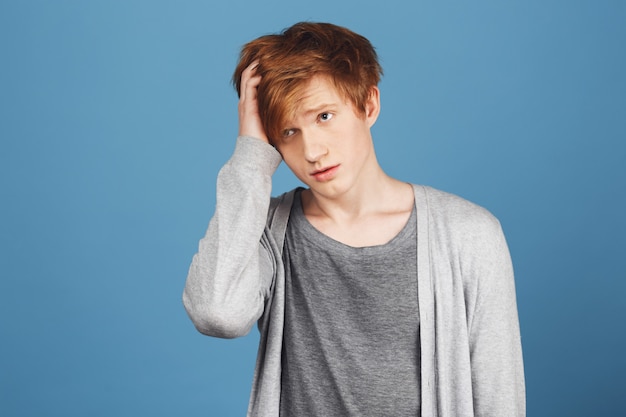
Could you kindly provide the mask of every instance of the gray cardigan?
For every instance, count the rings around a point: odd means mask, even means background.
[[[525,391],[521,345],[512,266],[506,242],[499,223],[488,211],[459,197],[427,187],[414,185],[417,214],[417,233],[418,297],[420,321],[421,381],[421,415],[431,417],[488,416],[501,417],[525,415]],[[228,338],[244,336],[257,322],[261,335],[248,416],[279,417],[285,278],[282,257],[282,245],[294,191],[271,199],[271,177],[281,161],[280,155],[274,148],[255,138],[239,137],[233,155],[218,174],[216,211],[192,261],[183,295],[184,306],[197,329],[207,335]]]

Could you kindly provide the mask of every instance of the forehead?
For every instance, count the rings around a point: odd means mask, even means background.
[[[301,115],[316,109],[320,106],[329,105],[337,105],[346,104],[345,100],[340,94],[332,81],[329,77],[317,75],[310,79],[304,86],[295,104],[294,111],[292,116]]]

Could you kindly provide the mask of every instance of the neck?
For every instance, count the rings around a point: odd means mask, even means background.
[[[353,247],[375,246],[387,243],[402,230],[411,214],[414,204],[414,196],[412,186],[389,177],[380,170],[375,179],[370,182],[359,181],[366,187],[354,185],[346,192],[331,199],[311,190],[305,190],[302,194],[302,201],[304,213],[307,219],[317,230],[333,239]]]
[[[361,180],[347,191],[341,195],[329,198],[312,190],[306,190],[302,195],[303,208],[307,217],[325,218],[335,223],[351,223],[375,215],[404,211],[413,204],[413,193],[410,185],[390,177],[376,164],[369,172],[362,176]]]

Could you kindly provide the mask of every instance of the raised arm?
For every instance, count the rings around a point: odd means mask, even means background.
[[[246,335],[263,312],[265,299],[268,295],[273,275],[273,256],[262,242],[271,195],[271,177],[281,160],[280,154],[269,144],[259,119],[256,97],[256,90],[260,77],[254,75],[254,63],[242,73],[242,88],[239,105],[239,134],[234,153],[218,174],[217,183],[216,209],[205,235],[199,242],[199,247],[190,267],[183,295],[183,303],[191,319],[198,330],[207,335],[229,338]]]

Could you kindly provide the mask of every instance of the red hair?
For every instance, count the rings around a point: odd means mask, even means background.
[[[278,34],[262,36],[246,44],[242,49],[239,61],[233,76],[233,84],[240,95],[241,74],[253,61],[258,61],[256,73],[262,76],[257,95],[260,117],[266,133],[271,141],[280,137],[287,118],[291,117],[299,97],[311,78],[317,75],[328,76],[341,95],[354,106],[355,110],[363,114],[366,110],[365,105],[371,92],[371,88],[378,85],[382,72],[375,49],[366,38],[345,28],[327,23],[300,22]]]

